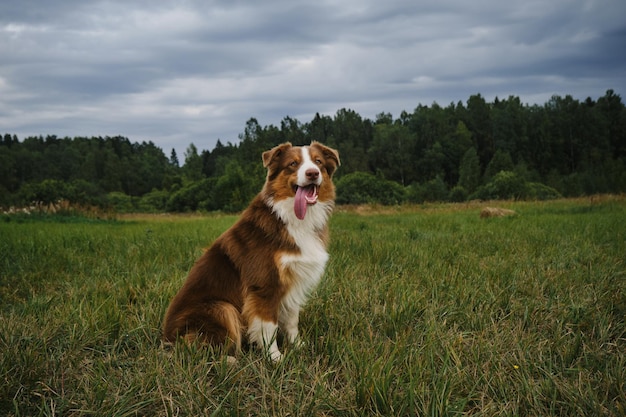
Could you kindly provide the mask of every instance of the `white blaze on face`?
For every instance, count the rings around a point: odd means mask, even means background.
[[[309,152],[309,147],[304,146],[301,150],[302,156],[302,164],[298,170],[298,180],[297,182],[298,186],[305,186],[311,184],[306,175],[307,170],[312,169],[318,171],[320,175],[318,177],[317,181],[314,183],[319,186],[322,181],[321,173],[316,164],[312,160],[311,156]]]
[[[298,219],[303,220],[306,214],[307,206],[316,204],[318,197],[318,188],[322,181],[322,176],[320,170],[312,160],[309,151],[309,147],[303,147],[301,152],[302,154],[302,163],[297,172],[297,187],[294,204],[294,211]],[[317,174],[313,178],[309,178],[308,171],[309,175],[312,171]]]

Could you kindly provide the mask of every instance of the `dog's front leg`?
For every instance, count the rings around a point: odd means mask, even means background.
[[[278,347],[276,337],[277,335],[278,325],[271,321],[265,321],[258,317],[254,317],[251,321],[248,327],[248,332],[249,340],[260,348],[265,350],[268,356],[273,362],[277,362],[281,360],[283,356]]]
[[[297,347],[301,347],[303,343],[299,337],[299,332],[298,327],[300,306],[294,306],[288,307],[283,304],[280,309],[279,314],[279,326],[282,332],[286,335],[288,342]]]

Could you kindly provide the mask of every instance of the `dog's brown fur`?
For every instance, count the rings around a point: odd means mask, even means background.
[[[163,340],[171,344],[181,337],[188,342],[198,341],[214,345],[228,344],[230,354],[239,351],[242,343],[242,336],[253,319],[257,318],[266,322],[278,323],[281,303],[293,285],[308,278],[300,276],[297,270],[283,264],[283,255],[301,255],[301,250],[274,205],[280,201],[294,196],[298,169],[302,163],[301,148],[286,143],[263,153],[263,164],[268,170],[266,182],[263,189],[254,199],[235,224],[217,239],[192,268],[183,286],[173,299],[166,313],[163,326]],[[319,189],[319,202],[308,209],[332,211],[335,193],[331,178],[339,163],[339,157],[337,151],[315,142],[307,148],[319,167],[322,179]],[[311,238],[318,239],[325,247],[328,239],[327,226],[325,220],[322,227],[316,228]]]

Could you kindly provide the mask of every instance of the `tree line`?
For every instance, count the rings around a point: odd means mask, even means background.
[[[126,137],[28,137],[20,141],[17,135],[5,134],[0,142],[0,207],[26,205],[36,201],[46,203],[63,199],[78,204],[110,207],[123,211],[237,211],[243,209],[262,186],[265,174],[259,155],[264,151],[287,140],[299,146],[317,140],[339,150],[343,164],[336,174],[338,202],[346,204],[376,203],[389,204],[431,201],[464,201],[470,199],[537,199],[626,192],[626,110],[620,96],[609,90],[602,97],[580,101],[569,96],[554,96],[543,105],[527,105],[515,96],[488,102],[479,94],[473,95],[465,102],[451,103],[447,107],[418,105],[411,113],[404,111],[396,119],[390,113],[380,113],[372,121],[349,109],[341,109],[333,116],[316,114],[311,121],[304,123],[288,116],[277,125],[261,126],[255,118],[249,119],[236,143],[218,141],[213,150],[198,150],[194,144],[188,145],[181,162],[174,149],[168,155],[152,142],[133,143]]]

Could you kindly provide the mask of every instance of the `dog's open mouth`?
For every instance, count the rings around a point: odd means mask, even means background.
[[[313,205],[317,203],[318,197],[318,186],[314,184],[309,185],[304,187],[296,186],[296,190],[294,208],[295,213],[297,218],[301,220],[305,217],[308,204],[309,205]]]

